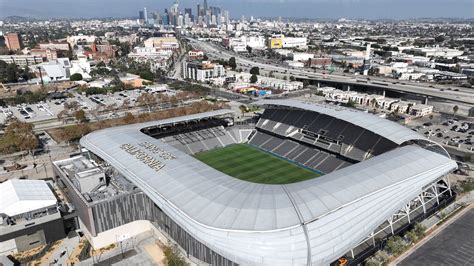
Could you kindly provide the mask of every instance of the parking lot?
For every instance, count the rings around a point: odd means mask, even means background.
[[[474,209],[472,208],[462,216],[447,227],[437,235],[415,251],[408,257],[398,264],[403,266],[416,265],[474,265]]]
[[[79,108],[87,112],[100,109],[105,110],[109,107],[113,106],[116,108],[123,108],[125,101],[129,107],[134,107],[137,103],[137,99],[143,92],[156,93],[163,93],[169,96],[175,95],[176,92],[165,87],[161,86],[155,88],[139,89],[110,93],[106,95],[91,95],[87,96],[73,91],[72,96],[74,97],[59,99],[49,100],[35,104],[24,104],[13,106],[0,107],[0,124],[3,124],[8,117],[15,117],[21,121],[26,122],[39,122],[53,119],[57,119],[59,113],[65,110],[65,103],[70,104],[77,101]]]
[[[474,142],[473,138],[474,132],[474,123],[465,121],[461,121],[456,119],[446,119],[439,123],[435,123],[427,122],[414,128],[415,130],[429,138],[437,142],[467,150],[474,150]]]

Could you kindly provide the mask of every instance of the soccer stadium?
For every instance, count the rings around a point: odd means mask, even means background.
[[[88,194],[71,185],[71,169],[87,169],[74,158],[55,163],[58,175],[64,180],[64,186],[74,193],[80,218],[88,234],[93,237],[133,220],[148,220],[178,244],[187,255],[213,265],[329,265],[344,257],[351,264],[355,264],[379,248],[386,237],[400,232],[429,216],[454,196],[447,176],[458,167],[441,146],[403,126],[368,113],[333,105],[311,103],[298,100],[285,99],[281,100],[263,100],[256,103],[265,111],[252,123],[234,123],[232,111],[220,110],[157,121],[111,128],[97,131],[83,137],[80,142],[86,158],[93,161],[93,166],[106,168],[106,179],[118,177],[122,187],[130,186],[135,193],[132,202],[108,204],[97,207],[91,205],[95,198],[102,202],[110,202],[112,198],[96,196],[93,187]]]

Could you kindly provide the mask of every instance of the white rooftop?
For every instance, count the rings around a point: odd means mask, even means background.
[[[9,216],[13,216],[25,213],[39,209],[55,205],[57,200],[46,182],[42,180],[26,180],[12,179],[0,184],[0,213],[3,213]]]
[[[378,226],[394,213],[420,194],[423,188],[456,168],[456,163],[447,157],[414,145],[403,146],[370,159],[314,179],[286,185],[268,185],[252,183],[234,178],[216,170],[162,141],[140,132],[142,128],[204,118],[226,113],[225,109],[218,111],[105,129],[88,134],[81,139],[81,145],[106,161],[142,190],[173,220],[195,238],[225,257],[237,263],[247,265],[307,265],[327,265],[362,241]],[[374,116],[348,111],[338,111],[320,107],[314,110],[370,128],[383,136],[388,136],[400,143],[406,140],[423,138],[400,129],[404,134],[396,136],[380,127],[387,126],[393,130],[400,130],[399,125],[382,122]],[[146,165],[151,161],[160,163],[164,166],[156,170]],[[132,147],[132,154],[126,151],[127,147]],[[301,107],[305,108],[312,105],[302,103]],[[282,100],[281,105],[291,105]],[[143,154],[150,158],[143,161]],[[172,157],[164,158],[169,153]],[[354,119],[349,117],[354,113]]]

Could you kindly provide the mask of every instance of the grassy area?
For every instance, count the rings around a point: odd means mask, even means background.
[[[314,178],[320,176],[320,174],[287,161],[272,155],[247,144],[235,144],[221,148],[195,154],[195,158],[224,173],[237,178],[251,182],[267,184],[285,184],[298,182]]]

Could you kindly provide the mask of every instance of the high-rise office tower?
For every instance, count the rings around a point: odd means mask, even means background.
[[[165,26],[170,24],[170,14],[169,14],[167,9],[165,9],[164,14],[162,18],[162,22],[164,26],[165,24]]]
[[[185,8],[185,12],[184,13],[188,15],[190,20],[193,21],[194,19],[193,20],[192,9],[190,8]]]
[[[143,10],[144,16],[144,23],[147,24],[148,24],[148,14],[147,9],[148,8],[144,7],[144,12]]]
[[[204,14],[207,14],[208,7],[207,2],[207,0],[204,0],[204,6],[203,4]]]
[[[224,20],[223,23],[228,24],[229,24],[229,12],[228,10],[224,10],[223,13]]]
[[[173,13],[179,15],[179,2],[177,1],[175,1],[170,10],[172,14]]]

